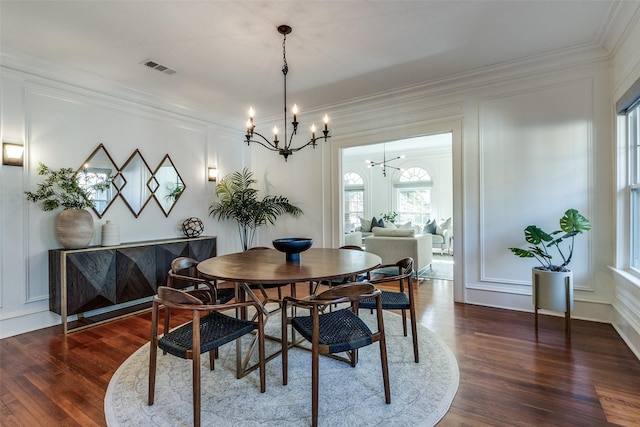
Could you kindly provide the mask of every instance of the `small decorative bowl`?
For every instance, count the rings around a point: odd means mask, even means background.
[[[300,253],[308,249],[312,246],[313,242],[312,238],[280,238],[272,241],[274,248],[282,252],[286,253],[286,261],[291,262],[300,263]]]

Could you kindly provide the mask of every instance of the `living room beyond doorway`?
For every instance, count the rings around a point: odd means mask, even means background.
[[[453,274],[453,166],[452,162],[453,154],[452,132],[440,133],[373,144],[355,146],[341,149],[342,173],[342,231],[346,234],[357,231],[362,233],[363,239],[372,234],[373,227],[414,229],[416,234],[431,233],[433,238],[434,270],[424,270],[424,276],[452,280]],[[436,227],[427,227],[430,221]]]

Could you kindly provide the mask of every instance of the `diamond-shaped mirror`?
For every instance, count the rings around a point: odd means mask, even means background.
[[[164,213],[167,217],[184,191],[186,187],[183,181],[169,155],[167,154],[159,165],[154,173],[154,177],[158,185],[153,195],[156,201]]]
[[[93,209],[97,216],[101,218],[116,198],[118,194],[119,187],[113,184],[117,181],[119,176],[119,171],[103,144],[100,144],[77,171],[75,175],[81,187],[89,190],[92,199],[94,203]],[[111,180],[111,185],[103,191],[95,190],[94,185],[106,182],[107,180]]]
[[[152,178],[152,172],[137,148],[127,161],[120,171],[123,179],[124,183],[120,189],[120,194],[136,219],[149,201],[152,195],[149,185],[149,183]]]

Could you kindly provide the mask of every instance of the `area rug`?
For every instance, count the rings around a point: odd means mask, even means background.
[[[358,365],[354,368],[343,362],[321,356],[319,400],[319,425],[324,426],[431,426],[436,424],[448,410],[458,388],[459,374],[455,356],[443,342],[427,329],[419,326],[420,364],[414,363],[411,337],[403,337],[400,315],[385,312],[391,393],[391,404],[385,405],[378,343],[360,349]],[[266,364],[267,391],[260,394],[258,370],[241,379],[235,379],[235,345],[231,344],[222,347],[214,372],[208,371],[208,357],[202,359],[202,426],[305,426],[311,424],[311,353],[305,350],[294,348],[289,352],[289,385],[282,386],[281,358],[277,357]],[[148,372],[148,344],[139,349],[120,366],[110,381],[105,398],[105,418],[108,426],[192,426],[191,362],[168,355],[158,354],[155,405],[147,406]],[[267,324],[270,333],[276,332],[280,324],[278,316],[271,316]],[[362,310],[361,315],[368,324],[375,324],[375,316]],[[279,344],[266,340],[267,354],[278,348]]]
[[[453,256],[449,255],[445,255],[433,254],[433,258],[431,266],[431,269],[427,268],[421,272],[420,277],[423,278],[434,278],[448,280],[453,280],[453,269],[454,261]]]
[[[433,254],[432,263],[420,271],[418,276],[421,281],[429,278],[434,279],[453,280],[453,269],[454,261],[452,255],[447,255]],[[373,270],[372,274],[379,274],[392,276],[397,275],[398,271],[397,267],[387,267]]]

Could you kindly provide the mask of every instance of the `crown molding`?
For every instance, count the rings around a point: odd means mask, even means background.
[[[211,112],[205,107],[198,109],[191,106],[187,106],[173,100],[159,97],[144,91],[136,87],[129,86],[82,71],[61,66],[53,62],[38,58],[10,48],[2,47],[0,54],[0,71],[5,75],[22,79],[24,82],[57,87],[77,93],[86,94],[90,91],[93,96],[97,94],[104,98],[112,101],[132,103],[153,110],[171,114],[184,118],[224,126],[224,123],[234,123],[237,118]]]

